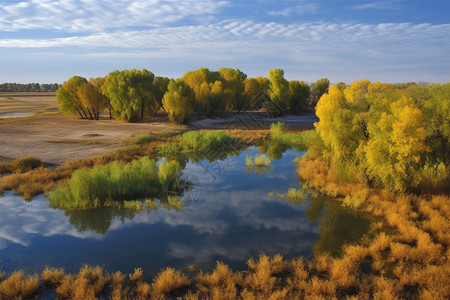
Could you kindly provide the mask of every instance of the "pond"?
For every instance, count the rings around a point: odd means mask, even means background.
[[[305,203],[293,203],[281,197],[277,197],[277,193],[286,193],[289,188],[302,189],[296,174],[296,164],[293,160],[305,153],[292,149],[286,149],[270,162],[269,167],[246,168],[246,157],[255,156],[261,151],[268,151],[262,147],[250,147],[237,155],[211,162],[203,160],[195,162],[189,161],[183,171],[183,177],[191,183],[192,188],[184,192],[182,200],[183,206],[159,206],[155,209],[144,209],[140,211],[114,208],[107,208],[85,211],[66,212],[62,210],[49,208],[48,201],[41,195],[28,202],[8,192],[0,198],[0,270],[9,272],[16,269],[23,269],[28,272],[41,272],[45,266],[63,267],[68,272],[77,272],[82,264],[99,265],[109,272],[119,270],[127,274],[137,267],[142,267],[147,278],[153,277],[163,268],[170,266],[180,270],[194,264],[197,268],[208,269],[214,267],[217,260],[223,261],[235,270],[245,269],[247,259],[263,253],[270,254],[281,253],[286,259],[301,255],[310,257],[323,251],[338,255],[342,244],[356,241],[369,230],[371,220],[366,217],[343,208],[336,202],[321,196],[313,197],[309,194]]]

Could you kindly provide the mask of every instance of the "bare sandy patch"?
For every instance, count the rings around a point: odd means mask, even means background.
[[[165,113],[160,113],[150,120],[139,123],[128,123],[109,119],[107,113],[103,113],[99,120],[85,120],[74,118],[68,118],[59,113],[58,106],[55,93],[46,94],[34,93],[0,93],[0,113],[18,113],[27,112],[33,115],[20,118],[11,118],[0,120],[0,161],[8,161],[27,155],[35,156],[45,162],[57,164],[73,159],[81,159],[116,150],[120,147],[120,142],[137,134],[150,134],[165,130],[174,130],[186,128],[191,129],[219,129],[242,128],[255,129],[268,128],[272,122],[284,122],[289,126],[295,128],[313,128],[313,123],[318,120],[312,113],[299,116],[289,116],[281,118],[265,118],[253,113],[232,114],[225,118],[206,119],[198,121],[188,126],[175,125],[170,123]]]

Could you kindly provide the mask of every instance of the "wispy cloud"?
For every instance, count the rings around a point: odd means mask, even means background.
[[[341,49],[348,51],[352,49],[351,44],[360,46],[354,51],[363,51],[367,48],[374,49],[383,49],[395,47],[401,47],[411,44],[420,43],[424,45],[449,46],[450,41],[442,32],[449,32],[450,24],[433,25],[429,24],[393,23],[372,24],[332,23],[317,23],[283,24],[274,22],[266,23],[243,20],[231,20],[208,25],[165,27],[135,31],[122,31],[110,33],[95,33],[83,35],[75,35],[63,38],[17,39],[0,39],[0,47],[9,48],[31,48],[70,47],[74,46],[90,48],[95,47],[132,48],[137,52],[147,48],[164,51],[171,48],[178,48],[180,52],[203,45],[213,45],[226,48],[230,51],[234,51],[243,53],[248,52],[248,48],[236,49],[228,48],[235,43],[250,45],[252,44],[272,46],[278,48],[285,43],[291,44],[286,50],[300,46],[304,49],[309,49],[320,46],[333,46],[334,51]],[[203,48],[207,54],[208,48]]]
[[[318,4],[314,2],[300,1],[300,3],[296,5],[288,7],[284,9],[280,10],[273,10],[268,12],[268,15],[273,16],[283,16],[285,17],[295,15],[301,15],[311,13],[315,13],[317,12],[319,8]]]
[[[0,31],[14,31],[26,29],[45,29],[75,32],[97,32],[112,29],[132,27],[151,27],[176,22],[188,18],[215,14],[223,7],[227,5],[228,1],[198,0],[157,0],[147,1],[141,0],[127,1],[105,0],[30,0],[12,3],[0,4]]]
[[[392,0],[390,1],[369,1],[365,3],[356,5],[350,6],[351,9],[358,10],[373,9],[384,10],[395,9],[399,8],[399,1],[397,0]]]

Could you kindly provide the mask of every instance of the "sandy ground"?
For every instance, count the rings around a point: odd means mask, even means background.
[[[46,163],[58,164],[68,160],[79,158],[85,158],[118,149],[122,140],[129,138],[136,134],[156,132],[169,129],[186,128],[169,123],[167,117],[162,114],[149,121],[138,123],[126,123],[110,119],[104,114],[99,121],[63,117],[60,113],[59,114],[55,94],[42,95],[0,94],[0,114],[11,113],[30,113],[31,116],[20,118],[6,118],[0,121],[0,161],[7,161],[27,155],[31,155],[39,158]],[[195,122],[188,126],[189,129],[224,128],[265,128],[274,122],[283,121],[291,127],[304,128],[312,128],[312,124],[317,121],[316,117],[312,114],[300,116],[289,116],[282,118],[272,118],[263,113],[243,113],[232,115],[227,118],[206,119]]]

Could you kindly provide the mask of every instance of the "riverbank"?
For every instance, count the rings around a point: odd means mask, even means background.
[[[128,123],[109,119],[108,115],[104,113],[99,120],[85,120],[74,118],[68,118],[59,113],[55,95],[46,95],[36,94],[24,95],[20,94],[0,94],[0,113],[28,113],[28,116],[19,118],[11,118],[0,120],[0,140],[4,142],[0,148],[0,161],[11,161],[22,156],[33,156],[48,164],[60,164],[66,161],[76,159],[84,159],[119,149],[123,140],[128,139],[140,134],[146,134],[150,135],[164,132],[205,129],[230,129],[234,128],[247,129],[268,129],[272,123],[283,122],[291,128],[302,129],[311,129],[317,120],[313,112],[297,116],[287,116],[279,118],[274,118],[263,112],[244,112],[229,114],[224,118],[204,119],[198,120],[187,126],[171,124],[165,112],[158,113],[154,118],[138,123]]]

